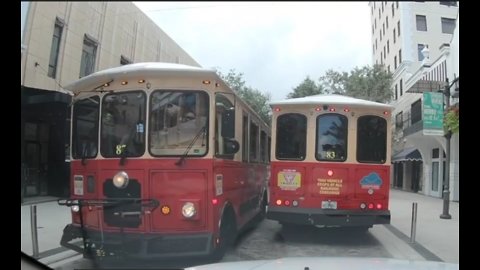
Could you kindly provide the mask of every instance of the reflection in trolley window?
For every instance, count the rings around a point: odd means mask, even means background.
[[[347,116],[337,114],[325,114],[317,117],[317,129],[316,144],[317,148],[316,155],[317,160],[326,161],[345,161],[347,157],[347,146],[348,124]]]
[[[306,136],[307,118],[303,115],[294,113],[281,115],[277,118],[276,155],[276,159],[284,159],[303,160],[306,155]]]
[[[359,117],[357,125],[357,161],[363,163],[379,163],[383,164],[386,160],[386,155],[387,125],[386,120],[382,118],[377,116],[368,115],[366,116]]]
[[[98,151],[98,128],[99,106],[99,96],[94,96],[88,98],[82,99],[76,102],[73,108],[73,128],[72,153],[74,158],[92,158],[96,156]]]
[[[135,157],[142,156],[145,150],[144,139],[146,97],[145,92],[137,91],[109,94],[104,97],[102,103],[101,139],[101,152],[104,157],[120,157],[118,156]]]
[[[157,156],[162,156],[183,155],[192,143],[192,150],[186,153],[191,156],[202,156],[206,154],[207,150],[207,128],[206,128],[208,113],[208,94],[198,91],[154,91],[151,98],[150,113],[150,144],[149,149],[152,155]]]

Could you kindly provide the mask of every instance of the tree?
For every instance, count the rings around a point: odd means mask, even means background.
[[[356,67],[348,73],[346,72],[340,72],[332,70],[327,71],[324,76],[320,77],[320,85],[329,93],[341,94],[354,97],[379,102],[389,102],[392,97],[391,85],[392,83],[392,74],[385,71],[383,66],[379,65],[374,65],[373,67],[367,66],[360,68]]]
[[[258,90],[248,86],[246,86],[246,83],[243,77],[243,73],[237,73],[234,69],[230,69],[230,70],[225,76],[219,71],[217,69],[217,73],[222,80],[231,88],[261,117],[263,121],[270,125],[271,119],[271,109],[268,103],[269,103],[271,97],[270,93],[264,93]]]
[[[297,98],[314,95],[320,94],[323,92],[323,88],[319,85],[318,85],[312,80],[311,80],[309,76],[307,76],[302,83],[293,89],[293,92],[290,92],[287,96],[287,98]]]

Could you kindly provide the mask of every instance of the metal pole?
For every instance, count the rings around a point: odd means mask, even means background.
[[[417,203],[415,202],[413,203],[412,204],[412,215],[411,232],[411,236],[410,243],[415,243],[416,232],[417,214]]]
[[[451,215],[449,213],[449,207],[450,193],[449,189],[450,175],[450,157],[451,153],[450,149],[451,131],[447,131],[447,134],[445,135],[446,141],[446,164],[444,180],[443,199],[443,212],[440,216],[441,219],[451,219]],[[444,94],[446,97],[446,105],[447,111],[450,106],[450,87],[448,77],[446,80],[446,86]]]
[[[37,212],[36,205],[32,205],[30,206],[31,226],[32,244],[33,256],[35,258],[39,258],[38,240],[37,229]]]

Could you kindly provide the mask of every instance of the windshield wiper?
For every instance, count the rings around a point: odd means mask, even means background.
[[[187,157],[190,150],[193,146],[197,139],[199,138],[202,133],[203,135],[202,146],[205,146],[204,141],[206,132],[206,128],[207,124],[205,124],[199,131],[187,147],[186,151],[184,153],[180,158],[175,164],[175,165],[180,166],[184,163],[185,158]]]

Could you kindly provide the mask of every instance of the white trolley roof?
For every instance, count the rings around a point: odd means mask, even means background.
[[[345,105],[353,107],[365,107],[383,109],[388,110],[392,110],[393,106],[387,104],[365,100],[341,95],[331,94],[318,94],[320,95],[307,96],[307,97],[287,99],[283,100],[275,101],[269,103],[271,107],[281,105]]]
[[[208,69],[179,64],[154,62],[146,62],[144,63],[136,63],[107,69],[91,74],[76,81],[64,87],[65,89],[74,93],[75,94],[86,91],[91,91],[95,88],[112,81],[121,80],[125,80],[142,77],[142,78],[157,77],[180,76],[178,72],[182,72],[182,76],[196,77],[207,76],[213,76],[219,80],[219,79],[215,71]]]

